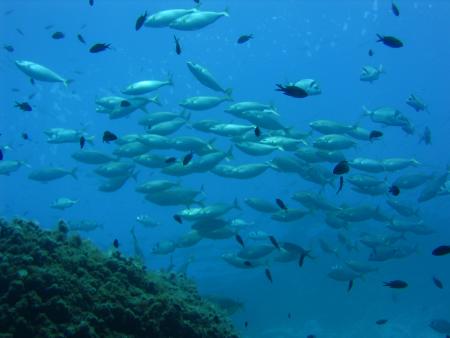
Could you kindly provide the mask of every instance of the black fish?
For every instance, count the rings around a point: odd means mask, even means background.
[[[0,160],[3,160],[4,157],[2,149],[0,147]]]
[[[353,280],[350,280],[348,284],[347,292],[350,292],[351,288],[352,290],[353,284]]]
[[[303,89],[299,87],[297,87],[293,85],[286,85],[276,84],[277,88],[276,91],[280,91],[284,93],[285,95],[297,98],[304,98],[308,96],[308,93]]]
[[[52,34],[52,38],[57,40],[59,39],[63,39],[65,37],[64,33],[57,31],[59,32],[56,32]]]
[[[139,16],[137,20],[136,19],[135,30],[137,31],[141,29],[145,22],[147,17],[147,11],[145,11],[145,13],[143,15]]]
[[[282,209],[286,211],[287,209],[287,208],[285,204],[281,199],[277,198],[276,197],[276,201],[275,199],[277,205]]]
[[[185,155],[185,157],[184,157],[182,162],[184,166],[188,165],[192,159],[193,157],[193,152],[188,153],[190,154]]]
[[[111,132],[109,131],[105,131],[102,138],[103,142],[109,143],[111,141],[117,140],[117,136]]]
[[[426,126],[423,133],[420,138],[419,141],[419,143],[423,142],[427,145],[430,145],[432,143],[431,136],[431,131],[429,127],[427,126]]]
[[[387,323],[389,321],[386,319],[380,319],[376,321],[376,324],[379,325],[383,325]]]
[[[317,337],[313,334],[310,334],[306,337],[309,338],[315,338]]]
[[[270,234],[269,239],[276,249],[277,248],[279,251],[280,249],[280,248],[279,244],[275,238],[275,237],[271,235]]]
[[[29,140],[29,135],[25,132],[24,131],[21,135],[22,139],[27,140]]]
[[[373,50],[371,49],[369,49],[368,54],[369,56],[373,56],[374,54]]]
[[[180,55],[182,51],[181,48],[179,41],[179,39],[174,35],[175,44],[176,46],[175,50],[177,55]]]
[[[398,186],[394,185],[393,184],[390,188],[389,186],[389,193],[390,193],[394,196],[398,196],[400,194],[400,190]]]
[[[348,161],[344,160],[342,160],[335,166],[333,170],[333,174],[337,175],[341,175],[345,174],[349,172],[350,168],[348,164]]]
[[[34,87],[35,83],[35,80],[32,78],[30,78],[30,82]]]
[[[302,254],[299,259],[299,266],[302,267],[304,263],[304,260],[306,256],[306,254]]]
[[[8,51],[8,52],[12,52],[14,51],[14,47],[11,45],[4,45],[4,49]]]
[[[289,311],[288,315],[288,319],[291,319],[291,313]]]
[[[245,321],[244,325],[246,329],[248,326],[248,321]]]
[[[265,274],[268,279],[271,283],[273,283],[272,276],[270,271],[267,267],[265,270]]]
[[[22,30],[18,28],[16,28],[16,30],[20,35],[24,36],[24,34]]]
[[[392,2],[391,7],[392,11],[395,16],[399,16],[400,14],[400,12],[397,6],[394,2]]]
[[[176,158],[174,157],[170,157],[166,159],[165,158],[165,163],[167,164],[171,164],[176,162]]]
[[[406,288],[408,285],[408,283],[404,281],[400,280],[392,280],[394,281],[384,282],[384,286],[391,287],[389,288],[401,289]]]
[[[119,247],[119,243],[118,239],[114,239],[113,244],[113,246],[117,249]]]
[[[94,0],[89,0],[90,7],[91,6],[95,5],[94,4]]]
[[[82,35],[81,34],[77,34],[77,37],[80,42],[84,44],[86,44],[86,42]]]
[[[337,194],[339,194],[342,190],[344,182],[344,180],[343,176],[340,176],[339,181],[339,187],[336,193]]]
[[[112,48],[110,48],[111,44],[101,43],[97,43],[92,46],[89,51],[91,52],[89,53],[96,53],[101,52]]]
[[[26,102],[21,102],[23,103],[17,102],[16,101],[15,107],[17,107],[23,111],[32,111],[32,108],[30,104]]]
[[[244,265],[248,267],[252,267],[253,266],[251,262],[249,261],[244,261]]]
[[[383,133],[382,132],[377,130],[374,130],[370,132],[369,136],[369,140],[372,141],[373,139],[377,139],[383,136]]]
[[[435,285],[437,287],[440,289],[443,289],[443,284],[437,277],[433,276],[433,278],[432,278]]]
[[[377,42],[381,42],[385,45],[392,48],[399,48],[403,47],[403,42],[397,38],[392,36],[383,36],[379,34],[377,34],[378,39]]]
[[[243,35],[238,38],[237,42],[238,44],[242,44],[250,40],[251,39],[253,39],[253,35],[251,34],[247,35]]]
[[[261,131],[259,127],[257,125],[254,130],[254,132],[256,137],[260,137],[261,135]]]
[[[181,216],[177,214],[176,214],[174,215],[173,216],[174,220],[178,223],[181,224],[183,223],[182,220]]]
[[[81,136],[79,142],[81,150],[82,148],[83,150],[83,148],[85,144],[86,140],[84,136]]]
[[[235,237],[236,241],[243,247],[245,246],[244,243],[243,239],[242,238],[239,234],[236,234]]]
[[[127,107],[131,106],[131,103],[130,102],[126,100],[122,100],[120,104],[121,107]]]
[[[437,256],[441,256],[446,255],[450,253],[450,246],[448,245],[443,245],[436,248],[432,251],[432,255]]]

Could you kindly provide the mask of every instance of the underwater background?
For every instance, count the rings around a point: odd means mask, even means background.
[[[229,297],[243,303],[243,308],[232,315],[233,322],[242,337],[306,337],[311,334],[321,337],[443,337],[428,325],[437,318],[450,320],[449,289],[433,286],[432,276],[438,276],[445,286],[450,279],[448,257],[436,258],[429,253],[437,246],[449,242],[449,196],[438,197],[424,203],[416,202],[420,189],[402,191],[400,197],[420,209],[420,219],[434,231],[427,236],[406,234],[407,243],[418,248],[408,257],[377,262],[378,270],[355,280],[351,292],[347,292],[347,285],[326,276],[332,267],[349,259],[366,260],[372,250],[358,242],[358,250],[348,251],[335,235],[342,230],[351,241],[357,242],[362,233],[381,234],[389,233],[385,223],[373,220],[352,223],[348,229],[335,230],[326,225],[322,211],[314,211],[293,223],[282,223],[248,207],[243,201],[249,197],[259,197],[274,202],[279,197],[288,207],[301,205],[290,197],[299,190],[320,193],[335,205],[344,207],[365,204],[380,208],[394,218],[395,212],[385,202],[388,193],[378,196],[357,194],[346,181],[341,193],[336,194],[337,184],[321,186],[299,176],[270,168],[259,176],[244,180],[220,177],[210,172],[190,174],[179,178],[183,186],[204,190],[203,203],[231,203],[236,198],[242,210],[231,210],[225,219],[238,218],[253,224],[239,232],[246,244],[255,243],[246,234],[259,230],[271,234],[279,241],[291,241],[310,249],[315,259],[306,260],[305,264],[268,262],[273,282],[264,276],[264,267],[240,270],[221,259],[222,254],[241,249],[234,237],[221,240],[203,239],[193,247],[177,249],[168,255],[154,255],[151,249],[161,240],[174,240],[190,229],[189,222],[177,223],[173,218],[184,206],[161,206],[148,202],[135,189],[137,184],[154,179],[179,179],[140,165],[136,166],[137,182],[130,178],[119,191],[108,193],[97,190],[101,178],[92,171],[94,167],[75,161],[70,155],[81,147],[77,143],[49,144],[43,131],[55,127],[82,130],[95,137],[94,144],[85,147],[111,154],[117,145],[102,142],[102,134],[107,130],[119,136],[146,131],[137,122],[145,113],[138,110],[127,117],[114,120],[96,112],[96,99],[117,94],[129,84],[144,79],[166,80],[172,73],[173,85],[156,90],[163,106],[149,105],[149,112],[161,111],[182,112],[178,103],[187,97],[216,94],[198,82],[185,65],[189,60],[207,68],[223,86],[232,88],[233,101],[205,111],[191,111],[188,123],[170,136],[196,136],[206,140],[215,138],[214,147],[225,152],[233,142],[228,138],[198,131],[188,124],[205,119],[212,119],[228,123],[248,123],[223,111],[230,104],[242,101],[256,101],[275,106],[283,125],[307,133],[311,121],[322,119],[383,131],[383,138],[374,142],[358,141],[356,147],[344,151],[346,159],[365,157],[379,160],[392,157],[413,158],[420,162],[419,167],[406,169],[400,173],[424,172],[437,176],[446,171],[449,160],[450,105],[447,85],[450,67],[449,25],[450,1],[395,1],[402,13],[393,16],[390,1],[208,1],[204,0],[198,9],[217,11],[228,9],[229,15],[202,29],[190,31],[145,27],[135,31],[135,19],[147,10],[150,14],[166,9],[195,7],[195,1],[96,1],[92,7],[87,1],[16,1],[1,0],[0,43],[15,47],[13,52],[1,50],[0,67],[0,145],[9,147],[3,151],[5,160],[24,160],[27,165],[8,176],[0,176],[0,215],[7,218],[18,216],[37,220],[44,228],[53,228],[60,218],[68,221],[91,220],[104,226],[81,234],[107,252],[116,238],[124,255],[133,256],[133,241],[129,231],[133,226],[149,270],[167,269],[172,258],[175,269],[191,258],[187,275],[196,282],[201,294]],[[380,127],[363,114],[363,106],[373,109],[384,106],[394,107],[405,114],[414,126],[414,134],[408,135],[398,127]],[[68,86],[36,81],[34,86],[14,64],[14,60],[29,60],[46,66],[74,82]],[[315,79],[320,85],[322,94],[301,99],[286,96],[275,90],[275,84],[294,82],[304,78]],[[77,168],[77,181],[70,176],[43,184],[27,178],[31,170],[44,166]],[[254,157],[243,153],[234,147],[232,160],[225,164],[264,163],[289,151],[277,150],[268,156]],[[382,66],[386,73],[371,84],[359,80],[361,69],[365,65]],[[401,37],[405,47],[393,49],[376,42],[377,34]],[[416,111],[405,103],[412,92],[424,99],[430,112]],[[80,202],[63,211],[49,207],[58,197],[69,197]],[[147,214],[161,225],[148,229],[136,221],[136,216]],[[110,43],[112,49],[97,54],[89,53],[89,46],[99,42]],[[409,286],[403,290],[385,288],[383,282],[403,279]],[[331,256],[321,249],[319,239],[326,239],[340,254]],[[375,174],[390,184],[399,175],[398,171]],[[432,131],[432,144],[418,142],[426,126]],[[154,151],[165,156],[183,157],[185,153],[169,149]],[[34,109],[29,112],[14,108],[14,103],[28,101]],[[241,45],[235,42],[242,34],[253,34],[253,38]],[[183,51],[179,56],[175,53],[174,33],[179,39]],[[56,40],[50,36],[57,31],[64,32],[65,38]],[[310,145],[320,134],[314,131],[306,140]],[[381,318],[389,319],[385,326],[374,323]],[[77,34],[82,34],[88,44],[77,41]],[[324,163],[331,172],[334,164]],[[29,141],[20,137],[26,131]]]

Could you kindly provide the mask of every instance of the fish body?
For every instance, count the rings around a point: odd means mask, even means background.
[[[22,60],[16,60],[15,63],[18,68],[29,77],[34,80],[46,82],[60,82],[67,86],[71,81],[63,78],[58,74],[46,67],[36,63],[30,61]]]
[[[115,159],[114,157],[104,153],[94,150],[79,150],[72,154],[71,157],[77,161],[87,164],[104,164],[112,161]]]
[[[228,95],[231,95],[231,89],[224,89],[215,79],[208,69],[198,64],[188,61],[187,64],[188,68],[194,76],[200,83],[209,88],[215,91],[222,92]]]
[[[233,104],[226,109],[225,108],[225,112],[229,113],[237,117],[241,117],[240,113],[242,113],[246,111],[262,111],[268,109],[273,109],[272,105],[264,104],[259,102],[249,101],[241,101],[243,102],[238,102],[234,104]]]
[[[201,191],[179,186],[178,186],[165,190],[146,194],[145,199],[150,202],[158,205],[165,206],[175,206],[179,205],[188,206],[200,203],[194,199],[202,192]]]
[[[136,192],[148,194],[149,193],[151,193],[163,191],[180,185],[180,183],[166,180],[152,180],[141,184],[136,187]]]
[[[408,98],[406,102],[406,104],[407,104],[413,108],[417,112],[424,111],[428,111],[428,107],[427,106],[421,98],[414,94],[411,94]]]
[[[408,285],[408,283],[404,281],[400,280],[392,280],[394,281],[384,282],[384,286],[385,286],[396,289],[402,289],[407,287]]]
[[[404,46],[403,42],[399,39],[393,36],[383,36],[379,34],[377,34],[378,39],[377,42],[380,42],[389,47],[394,48],[400,48]]]
[[[271,254],[274,250],[274,246],[261,244],[262,245],[248,245],[242,248],[237,254],[237,256],[243,259],[248,260],[257,260],[267,256]]]
[[[152,249],[152,253],[156,255],[166,255],[175,251],[176,247],[175,242],[171,241],[169,241],[163,240],[165,241],[161,241],[155,244]]]
[[[360,222],[369,220],[374,218],[378,212],[378,208],[370,205],[362,205],[344,208],[336,212],[336,216],[348,222]]]
[[[58,167],[45,167],[31,171],[28,177],[29,179],[45,183],[54,180],[59,179],[68,175],[72,176],[73,178],[78,179],[76,174],[77,168],[69,169],[62,168]]]
[[[191,9],[172,9],[160,11],[148,16],[147,17],[144,23],[145,26],[155,28],[163,27],[167,27],[173,21],[183,16],[197,11],[196,7]]]
[[[119,157],[125,157],[130,158],[145,154],[146,153],[150,150],[149,146],[141,142],[137,141],[138,142],[133,142],[122,145],[121,145],[114,150],[113,154]]]
[[[65,36],[65,34],[61,32],[57,31],[59,32],[56,32],[52,34],[52,38],[56,40],[63,39]]]
[[[365,107],[363,107],[364,112],[363,115],[365,116],[369,116],[373,122],[383,124],[389,126],[397,126],[402,127],[409,126],[410,122],[405,115],[398,110],[394,108],[390,107],[381,107],[374,110],[369,110]]]
[[[172,134],[178,130],[187,123],[186,119],[182,118],[176,118],[174,119],[169,121],[163,122],[161,122],[150,127],[147,131],[148,133],[162,136],[166,136]]]
[[[70,221],[68,222],[68,226],[70,231],[85,231],[87,232],[95,230],[101,228],[103,228],[103,225],[91,220],[79,220],[75,221]]]
[[[289,209],[284,210],[280,210],[277,212],[272,214],[271,219],[275,220],[279,222],[288,223],[297,221],[303,218],[311,212],[307,211],[297,208],[291,208]]]
[[[232,98],[229,96],[222,97],[208,96],[198,96],[192,97],[186,99],[179,103],[180,106],[186,109],[200,111],[211,109],[226,101],[232,101]]]
[[[359,157],[357,158],[352,159],[354,160],[349,161],[349,165],[353,168],[363,171],[369,172],[372,173],[376,173],[383,172],[385,169],[383,163],[383,162],[376,160],[368,158],[363,158]]]
[[[134,171],[135,165],[132,163],[114,161],[98,166],[94,171],[95,173],[106,178],[111,178],[127,176]]]
[[[135,24],[135,30],[137,31],[141,29],[145,22],[148,15],[146,10],[145,13],[138,17]]]
[[[339,265],[332,267],[331,271],[328,273],[328,277],[337,281],[342,281],[346,282],[354,280],[357,278],[361,278],[362,276],[361,274],[354,271],[343,266]]]
[[[104,51],[108,49],[111,49],[111,44],[101,43],[96,43],[98,44],[94,44],[89,50],[90,53],[98,53]]]
[[[165,81],[159,80],[145,80],[136,82],[129,85],[124,89],[121,91],[123,94],[130,95],[142,95],[156,90],[164,86],[172,86],[173,84],[172,78],[171,76],[166,80]]]
[[[309,125],[312,129],[320,133],[325,135],[330,134],[344,134],[348,132],[351,127],[351,126],[341,124],[341,123],[330,120],[315,120],[317,121],[310,122]]]
[[[433,330],[441,334],[443,334],[450,335],[450,323],[448,320],[444,319],[435,319],[431,321],[429,325]]]
[[[244,199],[244,201],[247,205],[253,209],[263,213],[273,213],[278,211],[279,210],[273,202],[269,201],[259,198],[248,198]]]
[[[61,197],[54,201],[50,206],[52,208],[62,210],[66,209],[71,207],[79,202],[78,200],[73,200],[69,198]]]
[[[198,243],[202,240],[202,237],[200,233],[196,230],[191,230],[186,233],[180,236],[175,242],[177,248],[186,248],[195,246]]]
[[[418,202],[423,202],[428,201],[433,198],[436,197],[443,187],[444,187],[448,177],[449,173],[448,168],[444,173],[432,179],[425,185],[418,198]]]
[[[433,176],[429,174],[423,173],[416,173],[412,174],[406,174],[398,177],[393,183],[395,185],[401,189],[413,189],[422,185],[431,179]]]
[[[148,215],[142,214],[143,215],[139,215],[136,217],[136,221],[143,225],[145,227],[154,228],[159,226],[160,224],[159,222],[155,221],[152,217]]]
[[[21,166],[25,164],[25,162],[23,161],[7,160],[4,160],[0,161],[0,175],[3,175],[8,176],[13,172],[17,171]]]
[[[379,79],[380,74],[386,73],[385,72],[382,65],[381,64],[378,68],[371,66],[364,66],[362,69],[360,76],[360,81],[373,83],[372,82]]]
[[[44,132],[48,137],[46,142],[52,144],[75,143],[80,143],[80,138],[84,136],[85,142],[92,144],[95,136],[88,136],[82,131],[72,129],[58,128],[52,128]]]
[[[318,138],[313,142],[313,146],[319,149],[324,150],[331,150],[329,151],[338,150],[342,150],[354,147],[356,144],[352,139],[344,135],[334,134],[327,134],[329,135],[324,135]]]
[[[266,171],[270,166],[266,163],[255,163],[253,164],[247,164],[236,166],[225,165],[219,164],[214,167],[215,168],[210,171],[219,176],[227,178],[242,179],[246,179],[253,178],[260,175]]]
[[[252,39],[253,39],[253,35],[251,34],[247,34],[249,35],[242,35],[238,38],[237,42],[238,44],[242,44]]]
[[[442,245],[437,247],[432,251],[432,255],[437,256],[443,256],[449,254],[450,254],[450,245]]]
[[[407,204],[401,202],[397,200],[390,199],[386,199],[386,203],[399,214],[402,216],[407,217],[411,217],[418,216],[419,210],[419,209]]]
[[[169,23],[169,27],[173,29],[185,31],[192,31],[201,29],[213,23],[222,17],[228,17],[229,15],[227,9],[221,12],[203,11],[198,10],[177,18]]]
[[[416,167],[420,165],[421,163],[415,159],[413,158],[409,159],[405,158],[389,158],[387,159],[383,159],[381,162],[383,166],[386,171],[391,171],[391,172],[405,169],[409,167]]]

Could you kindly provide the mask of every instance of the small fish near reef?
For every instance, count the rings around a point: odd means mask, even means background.
[[[384,282],[384,286],[386,286],[390,288],[399,289],[403,289],[408,287],[408,283],[404,281],[400,280],[392,280],[394,281]]]
[[[391,36],[383,36],[379,34],[377,34],[378,39],[377,42],[380,42],[387,46],[391,48],[400,48],[404,46],[403,42],[399,39],[395,37]]]
[[[111,132],[109,131],[105,131],[103,135],[102,139],[104,143],[109,143],[109,142],[117,140],[117,136]]]
[[[449,254],[450,254],[450,245],[442,245],[438,247],[437,247],[432,251],[432,255],[435,256],[443,256]]]
[[[104,51],[108,49],[111,49],[111,44],[101,43],[96,43],[98,44],[94,44],[89,50],[90,53],[98,53]]]
[[[308,95],[307,91],[301,88],[294,85],[287,85],[275,84],[278,88],[275,90],[283,92],[285,95],[297,98],[304,98],[308,96]]]
[[[139,16],[137,20],[136,21],[135,26],[135,30],[137,31],[141,29],[145,22],[148,15],[146,10],[145,13],[143,15]]]
[[[51,37],[56,40],[63,39],[65,36],[66,35],[62,32],[58,32],[60,31],[53,33]]]
[[[242,44],[252,39],[253,39],[253,35],[251,34],[247,35],[242,35],[238,38],[237,42],[238,44]]]
[[[13,107],[16,107],[23,111],[28,111],[26,112],[32,111],[32,108],[30,104],[26,102],[16,102],[15,106]]]

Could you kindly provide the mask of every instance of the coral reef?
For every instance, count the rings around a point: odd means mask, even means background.
[[[56,231],[45,231],[34,223],[26,220],[15,219],[10,222],[0,219],[0,337],[114,337],[193,338],[202,337],[206,338],[238,337],[228,319],[213,305],[200,297],[193,282],[173,274],[148,272],[131,259],[123,257],[118,250],[111,255],[104,254],[88,241],[83,240],[77,235],[69,236],[66,224],[61,221]]]

